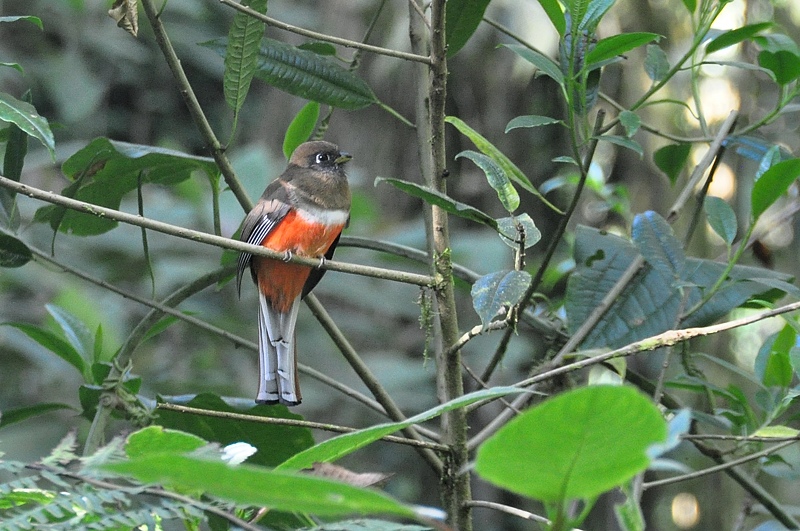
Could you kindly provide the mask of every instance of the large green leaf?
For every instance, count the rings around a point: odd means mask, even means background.
[[[447,4],[446,15],[445,28],[447,48],[447,55],[451,56],[457,53],[466,43],[475,31],[482,20],[486,9],[491,0],[448,0]]]
[[[47,120],[38,114],[34,106],[27,102],[18,99],[4,92],[0,92],[0,121],[14,124],[27,134],[39,140],[49,151],[53,158],[55,155],[55,141]]]
[[[118,210],[124,195],[136,189],[141,175],[141,182],[165,185],[174,185],[187,179],[196,171],[202,171],[211,176],[220,173],[213,159],[194,156],[168,149],[119,142],[100,137],[96,139],[67,159],[62,166],[63,173],[73,182],[67,195],[79,200]],[[82,236],[102,234],[117,226],[115,221],[54,206],[46,206],[37,210],[36,221],[49,222],[54,229]]]
[[[774,52],[766,51],[759,52],[758,61],[760,66],[770,71],[774,76],[776,82],[780,85],[785,85],[790,83],[800,77],[800,56],[790,51],[784,50],[779,50]]]
[[[709,41],[706,47],[706,53],[709,54],[749,39],[775,25],[770,21],[747,25],[727,31]]]
[[[753,220],[757,220],[777,199],[785,193],[788,188],[800,175],[800,159],[790,159],[773,165],[755,181],[751,195],[751,207],[752,211],[751,215]]]
[[[225,69],[223,79],[224,96],[229,106],[238,114],[245,99],[258,64],[260,43],[265,31],[265,24],[251,16],[237,10],[229,31],[224,63]],[[267,0],[245,0],[241,3],[260,13],[266,13],[267,5]]]
[[[483,224],[497,230],[497,221],[487,214],[469,205],[459,202],[444,194],[429,187],[398,179],[378,177],[375,180],[375,186],[382,182],[386,182],[394,186],[404,192],[412,196],[417,197],[432,205],[438,206],[447,212],[451,214]]]
[[[377,491],[359,488],[302,473],[272,470],[246,464],[231,466],[221,461],[203,459],[184,455],[165,453],[146,455],[125,461],[106,464],[101,468],[120,474],[132,476],[145,483],[165,483],[180,491],[200,491],[237,504],[265,507],[283,511],[292,511],[322,515],[369,514],[391,514],[414,518],[414,510]]]
[[[638,33],[624,33],[611,36],[600,40],[596,44],[588,53],[586,57],[586,62],[587,68],[623,54],[638,47],[649,43],[662,37],[654,33],[640,32]]]
[[[400,422],[382,424],[354,432],[341,435],[327,440],[294,456],[279,466],[278,469],[304,469],[310,467],[316,462],[331,462],[351,453],[385,436],[415,424],[427,421],[449,411],[486,399],[522,392],[520,388],[508,387],[496,387],[467,394]]]
[[[723,272],[726,264],[713,261],[687,257],[678,284],[646,264],[614,301],[609,309],[582,343],[583,348],[617,348],[680,326],[692,327],[710,324],[755,296],[774,298],[778,291],[795,293],[796,288],[790,284],[791,276],[765,269],[736,265],[731,272],[730,279],[710,300],[680,324],[680,312],[692,307],[702,299],[704,290],[712,286]],[[574,332],[600,303],[633,261],[640,256],[636,247],[627,239],[580,225],[576,232],[575,252],[576,269],[569,279],[565,304],[570,332]]]
[[[237,442],[246,442],[259,450],[248,459],[248,463],[266,466],[276,466],[295,454],[313,446],[314,440],[310,430],[302,427],[242,421],[237,419],[214,417],[159,409],[157,423],[162,426],[190,433],[211,442],[216,442],[224,446]],[[246,409],[232,407],[216,395],[205,393],[194,397],[184,405],[191,407],[215,411],[245,414],[264,417],[302,420],[301,416],[290,412],[285,406],[273,406],[259,405]]]
[[[264,38],[259,53],[259,59],[255,77],[290,94],[306,99],[345,109],[359,109],[378,102],[373,90],[357,75],[328,58],[309,50],[303,49],[275,40]],[[223,56],[226,47],[224,38],[201,43]]]
[[[516,493],[547,502],[561,502],[573,499],[590,499],[623,483],[647,468],[650,460],[646,452],[650,446],[666,439],[667,431],[666,424],[653,401],[637,390],[626,386],[589,386],[564,393],[548,400],[516,417],[482,445],[478,450],[475,467],[478,474],[493,483]]]

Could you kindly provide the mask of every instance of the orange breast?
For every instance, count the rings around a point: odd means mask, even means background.
[[[328,225],[306,221],[292,210],[286,216],[267,236],[260,244],[265,247],[280,252],[288,251],[295,255],[310,257],[318,257],[324,255],[341,232],[343,225]],[[260,291],[265,295],[275,309],[281,312],[287,312],[294,301],[301,293],[304,285],[311,271],[309,267],[253,256]]]

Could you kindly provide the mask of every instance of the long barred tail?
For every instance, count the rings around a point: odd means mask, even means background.
[[[274,404],[279,403],[289,406],[297,405],[302,401],[297,374],[297,367],[295,337],[295,326],[300,303],[299,296],[293,303],[288,312],[282,313],[275,310],[263,294],[259,293],[258,323],[259,327],[259,384],[256,402],[263,404]]]

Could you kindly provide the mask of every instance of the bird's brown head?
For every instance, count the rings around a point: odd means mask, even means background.
[[[338,146],[332,143],[324,141],[310,141],[302,144],[296,148],[291,157],[289,163],[302,168],[307,168],[327,172],[340,172],[343,164],[352,159],[352,156],[348,153],[341,151]]]

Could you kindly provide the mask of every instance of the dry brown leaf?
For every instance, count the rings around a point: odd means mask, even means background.
[[[112,8],[108,10],[108,15],[116,21],[118,26],[122,28],[135,37],[138,35],[138,9],[137,0],[115,0]]]
[[[361,487],[375,486],[386,481],[391,476],[380,473],[357,473],[340,466],[329,463],[316,462],[311,469],[304,470],[313,475],[320,477],[337,480],[354,486]]]

